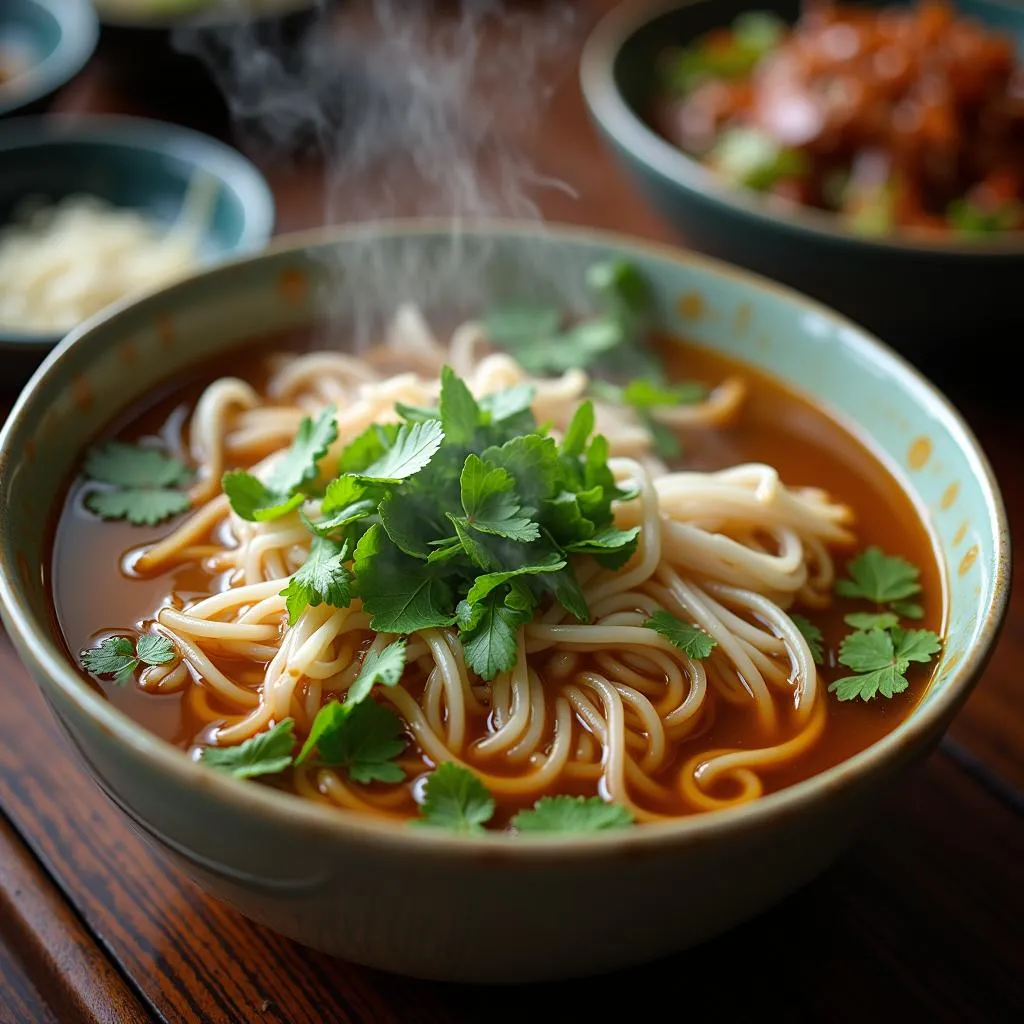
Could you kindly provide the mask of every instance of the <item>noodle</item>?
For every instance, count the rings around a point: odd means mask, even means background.
[[[796,603],[825,604],[835,576],[829,548],[851,544],[850,512],[818,490],[787,488],[769,465],[749,464],[718,472],[670,472],[651,454],[649,436],[628,409],[598,401],[595,416],[612,449],[609,465],[619,485],[635,488],[636,497],[616,505],[617,527],[642,526],[639,548],[624,569],[612,572],[581,556],[576,571],[593,620],[578,624],[558,603],[544,608],[518,632],[515,666],[487,683],[470,671],[455,627],[427,628],[409,637],[404,672],[397,685],[379,688],[377,695],[397,712],[414,744],[401,761],[414,775],[447,760],[470,768],[497,797],[518,801],[557,790],[619,801],[640,822],[666,817],[680,797],[692,812],[750,801],[764,790],[764,776],[788,765],[819,739],[827,716],[812,651],[787,611]],[[217,484],[224,467],[255,462],[257,476],[273,467],[303,416],[335,404],[338,430],[329,458],[370,425],[396,421],[395,401],[421,407],[437,404],[440,367],[448,360],[477,397],[528,381],[535,388],[534,413],[563,432],[590,382],[578,369],[553,379],[529,379],[509,355],[491,353],[481,329],[472,323],[456,330],[449,353],[439,345],[416,309],[400,309],[384,346],[363,359],[332,352],[277,359],[264,396],[243,382],[226,377],[209,386],[196,405],[188,440],[199,469],[191,517],[135,560],[134,573],[150,576],[201,559],[211,577],[210,592],[183,604],[154,609],[153,618],[180,650],[180,661],[146,671],[144,686],[159,693],[184,688],[207,727],[201,742],[234,746],[290,716],[302,737],[327,699],[344,698],[370,652],[380,653],[394,637],[375,634],[357,597],[346,607],[308,606],[290,627],[282,591],[308,554],[311,536],[296,511],[269,522],[249,522],[235,514]],[[356,785],[335,769],[302,765],[293,772],[296,791],[307,797],[357,811],[404,817],[415,812],[414,785]],[[733,706],[756,726],[759,743],[751,748],[679,750],[680,742],[697,743],[721,704]],[[743,382],[727,379],[703,404],[668,414],[666,422],[721,426],[743,403]],[[644,623],[660,609],[699,627],[716,643],[710,656],[698,660]]]

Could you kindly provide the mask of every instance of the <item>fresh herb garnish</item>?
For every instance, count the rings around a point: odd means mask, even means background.
[[[467,835],[484,833],[484,827],[494,814],[495,802],[489,791],[474,773],[453,762],[443,762],[427,778],[424,785],[424,799],[421,808],[421,818],[414,820],[414,824],[445,828]]]
[[[597,796],[588,798],[561,795],[539,799],[532,809],[520,811],[512,819],[511,825],[521,832],[589,832],[627,827],[634,823],[633,815],[627,808],[615,803],[608,802]]]
[[[956,233],[968,236],[981,236],[1015,230],[1024,225],[1024,204],[1017,201],[1012,201],[994,204],[983,204],[967,198],[952,200],[947,209],[947,218],[950,225]]]
[[[858,631],[865,631],[877,629],[886,630],[899,625],[899,616],[891,612],[874,612],[860,613],[856,612],[844,615],[844,622]]]
[[[307,497],[312,496],[319,471],[319,463],[338,436],[334,406],[326,406],[315,420],[308,417],[303,419],[292,444],[276,463],[264,482],[246,471],[236,470],[225,473],[222,479],[222,488],[237,515],[251,521],[265,521],[278,518],[299,507]]]
[[[791,178],[800,178],[808,174],[809,160],[803,152],[783,146],[770,135],[755,128],[737,127],[722,131],[708,157],[708,161],[722,176],[735,183],[759,191],[767,191],[780,181]]]
[[[211,767],[239,778],[249,778],[262,775],[279,773],[291,765],[294,742],[294,722],[290,717],[278,723],[269,731],[252,736],[236,746],[226,747],[204,747],[200,754],[200,760]]]
[[[89,449],[85,460],[84,475],[91,480],[109,487],[90,490],[84,499],[85,506],[101,518],[111,520],[125,519],[134,525],[153,525],[189,509],[190,503],[187,493],[176,488],[188,482],[192,473],[183,463],[153,447],[114,441]]]
[[[344,563],[347,553],[347,542],[339,544],[323,536],[314,536],[306,562],[300,567],[280,594],[286,597],[289,625],[293,625],[308,605],[315,607],[324,603],[337,607],[345,607],[351,602],[353,575]]]
[[[594,418],[590,402],[580,405],[561,445],[540,433],[530,408],[532,391],[518,387],[478,402],[450,368],[443,369],[438,408],[407,411],[415,420],[393,430],[369,429],[346,446],[340,458],[341,475],[327,484],[317,520],[305,520],[316,536],[307,564],[294,575],[285,592],[292,621],[307,605],[323,602],[342,607],[358,595],[377,633],[406,634],[429,628],[457,625],[470,668],[485,680],[511,668],[516,658],[516,634],[542,600],[551,597],[582,621],[590,617],[569,558],[588,555],[611,569],[626,563],[637,547],[639,528],[620,530],[614,526],[613,503],[632,497],[617,487],[608,465],[608,441],[593,434]]]
[[[316,751],[316,763],[322,766],[344,768],[352,780],[361,783],[376,781],[394,783],[403,781],[405,772],[393,761],[405,748],[402,722],[392,710],[371,700],[362,700],[357,703],[333,701],[321,708],[315,719],[309,735],[296,760],[296,764],[304,762]]]
[[[786,30],[785,23],[771,12],[749,11],[738,15],[732,23],[730,30],[709,33],[687,47],[668,51],[661,63],[661,77],[666,87],[675,92],[688,93],[703,81],[714,78],[740,78],[752,72],[760,60],[781,41]]]
[[[654,630],[693,659],[701,660],[710,656],[717,644],[714,638],[695,625],[684,623],[666,610],[659,610],[644,622],[644,626]]]
[[[823,664],[824,658],[822,630],[805,617],[798,614],[791,614],[790,618],[808,644],[813,660],[816,664]]]
[[[909,685],[905,675],[912,662],[928,663],[941,647],[938,636],[930,630],[904,630],[895,626],[888,629],[874,629],[858,631],[848,636],[840,646],[839,661],[858,674],[837,679],[828,688],[842,701],[860,698],[866,702],[879,694],[888,698],[905,691]]]
[[[649,320],[653,301],[648,283],[633,264],[623,261],[607,261],[594,264],[587,270],[587,284],[602,309],[595,315],[567,327],[561,312],[548,308],[495,310],[484,318],[483,327],[492,343],[510,352],[527,372],[536,374],[561,373],[574,368],[610,371],[635,371],[638,360],[652,371],[657,371],[657,364],[638,342]]]
[[[150,666],[168,663],[176,657],[176,650],[171,640],[159,634],[146,633],[139,636],[135,643],[126,636],[113,636],[105,638],[98,646],[81,652],[82,665],[89,671],[99,676],[111,676],[116,684],[123,685],[141,663]]]
[[[847,569],[851,578],[837,581],[835,589],[840,596],[865,599],[877,605],[891,604],[895,612],[917,618],[919,614],[908,614],[906,608],[913,613],[920,607],[906,600],[922,592],[919,581],[920,571],[916,566],[901,557],[887,555],[878,546],[871,546],[847,564]]]
[[[346,694],[346,706],[351,706],[365,699],[374,685],[393,686],[399,682],[405,669],[406,659],[406,640],[398,639],[379,651],[370,651],[365,655],[359,672]]]

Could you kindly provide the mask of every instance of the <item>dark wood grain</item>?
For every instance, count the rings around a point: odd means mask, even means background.
[[[4,941],[0,940],[0,1024],[59,1024],[58,1019],[31,982],[15,953]]]
[[[145,1024],[149,1017],[82,924],[6,819],[0,816],[0,939],[16,952],[24,972],[62,1024]],[[24,1002],[33,992],[23,986],[14,993]],[[9,775],[0,791],[17,782]]]
[[[1014,595],[1004,636],[983,679],[951,730],[949,751],[936,754],[890,795],[859,842],[837,866],[784,905],[706,947],[649,967],[586,982],[516,990],[434,985],[386,976],[328,959],[258,927],[200,893],[103,798],[69,748],[5,638],[0,640],[0,804],[24,842],[0,829],[0,864],[12,858],[22,881],[0,867],[0,925],[51,1004],[42,1010],[36,989],[0,942],[0,1023],[71,1019],[66,1008],[96,997],[104,1007],[147,1013],[174,1024],[433,1022],[511,1021],[660,1015],[662,1000],[705,1021],[781,1015],[791,1021],[910,1020],[1002,1023],[1024,1015],[1024,895],[1020,866],[1024,859],[1024,714],[1019,667],[1024,657],[1024,599]],[[551,188],[537,195],[539,208],[551,220],[602,226],[664,241],[674,236],[650,212],[600,145],[586,117],[575,76],[575,56],[584,31],[612,0],[579,0],[564,42],[570,57],[529,147],[537,172],[573,184],[575,196]],[[165,117],[222,135],[227,129],[216,103],[194,81],[169,88],[124,81],[130,54],[109,46],[56,101],[60,112],[113,111]],[[1014,531],[1024,532],[1024,469],[1019,460],[1024,428],[1015,395],[962,371],[970,361],[950,353],[926,366],[963,410],[997,468]],[[277,198],[279,231],[317,226],[326,218],[322,169],[307,161],[264,164]],[[725,1000],[709,983],[724,972],[731,980]]]

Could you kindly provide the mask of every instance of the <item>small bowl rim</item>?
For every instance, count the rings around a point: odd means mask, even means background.
[[[685,843],[707,842],[783,819],[892,766],[954,714],[976,684],[996,642],[1008,605],[1011,572],[1009,527],[1004,502],[991,465],[972,431],[949,400],[902,356],[844,316],[790,288],[710,257],[622,233],[558,223],[535,225],[497,219],[460,223],[461,234],[520,237],[601,245],[612,251],[641,252],[684,268],[693,265],[737,282],[742,289],[781,296],[786,302],[842,329],[850,342],[911,384],[923,408],[947,425],[965,453],[986,501],[986,524],[995,545],[990,603],[978,611],[982,619],[978,642],[953,667],[940,695],[923,708],[919,704],[897,727],[869,747],[819,774],[740,806],[624,829],[585,834],[511,835],[500,831],[467,837],[429,828],[417,829],[311,801],[215,772],[190,759],[184,751],[148,732],[87,685],[45,623],[36,619],[22,596],[16,566],[7,561],[5,547],[0,544],[0,608],[10,632],[30,662],[96,727],[179,789],[198,789],[239,813],[316,836],[317,841],[363,843],[381,850],[470,859],[484,854],[534,862],[566,857],[601,858]],[[359,240],[368,234],[409,237],[450,234],[450,221],[430,218],[410,218],[327,227],[279,236],[264,252],[236,258],[140,298],[112,305],[74,329],[46,359],[20,395],[0,432],[0,481],[17,455],[10,441],[50,390],[61,387],[61,365],[73,347],[82,343],[100,346],[106,330],[127,313],[175,300],[185,301],[198,279],[230,279],[260,261],[281,260]],[[120,800],[116,801],[132,818],[136,816]]]
[[[23,73],[24,83],[13,89],[0,88],[0,118],[4,118],[43,99],[72,80],[86,65],[96,49],[99,37],[99,22],[91,0],[25,0],[26,5],[36,7],[49,14],[57,21],[60,35],[57,47],[40,61],[32,65]]]
[[[752,190],[724,183],[716,174],[672,144],[647,125],[623,95],[616,82],[614,68],[620,53],[635,35],[656,19],[677,11],[708,4],[714,0],[624,0],[600,19],[584,43],[579,68],[580,86],[593,119],[632,158],[673,185],[752,217],[757,223],[821,241],[841,243],[876,251],[914,253],[936,257],[1008,258],[1024,256],[1024,230],[989,237],[943,239],[900,233],[879,237],[859,235],[842,226],[834,213],[800,205],[774,207],[766,197]],[[975,0],[981,4],[1010,11],[1020,17],[1024,29],[1024,11],[1002,0]]]
[[[256,165],[238,149],[212,136],[187,127],[151,118],[111,114],[53,114],[16,116],[0,122],[0,159],[5,152],[85,144],[104,148],[114,145],[179,157],[199,170],[205,170],[237,193],[244,216],[241,237],[225,254],[201,265],[200,272],[223,261],[264,249],[273,234],[276,216],[276,204],[268,181]],[[24,353],[49,351],[65,335],[0,327],[0,348]]]

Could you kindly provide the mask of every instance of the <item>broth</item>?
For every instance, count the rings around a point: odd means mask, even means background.
[[[944,588],[931,537],[917,508],[895,476],[864,444],[814,404],[758,371],[696,346],[671,344],[663,346],[671,378],[717,382],[739,375],[750,388],[742,410],[733,426],[683,430],[683,468],[708,472],[745,462],[763,462],[776,467],[786,485],[820,487],[855,512],[856,551],[874,544],[921,567],[923,618],[915,625],[941,632],[944,621]],[[57,623],[72,657],[112,629],[148,626],[150,615],[173,593],[181,603],[217,588],[202,564],[193,563],[152,578],[132,578],[123,569],[128,554],[167,535],[174,523],[145,528],[100,520],[83,508],[85,481],[73,480],[56,526],[51,585]],[[843,761],[873,744],[907,717],[926,689],[931,667],[915,664],[907,674],[911,689],[896,698],[841,702],[826,693],[827,719],[821,739],[792,763],[764,772],[764,792],[781,789]],[[88,681],[141,726],[186,750],[209,728],[210,718],[229,711],[196,687],[165,695],[145,692],[135,685],[119,686],[86,675]],[[738,705],[717,699],[654,779],[670,787],[668,777],[687,757],[706,749],[763,747],[755,717]],[[116,433],[122,440],[151,435],[177,437],[204,384],[238,367],[226,361],[207,367],[131,415]],[[819,671],[825,683],[850,672],[836,662],[839,643],[849,629],[843,622],[844,613],[865,610],[864,603],[837,598],[828,609],[808,612],[825,635],[825,663]],[[389,813],[416,814],[415,778],[431,765],[411,741],[400,762],[410,779],[384,801]],[[551,792],[594,794],[593,779],[561,778]],[[652,798],[648,806],[657,813],[680,815],[693,812],[683,800]],[[533,800],[502,796],[495,821],[501,823]],[[470,716],[469,735],[486,735],[487,715]],[[501,757],[487,761],[486,770],[496,777],[507,769]],[[366,789],[383,795],[396,788],[373,782]],[[595,666],[594,654],[581,654],[581,669]],[[837,555],[837,575],[843,575],[847,555]],[[290,772],[271,783],[289,787]],[[259,389],[262,370],[249,379]],[[267,342],[280,350],[281,338]]]

